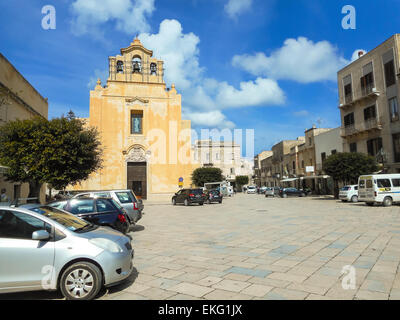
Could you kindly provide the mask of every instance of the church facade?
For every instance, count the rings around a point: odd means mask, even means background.
[[[109,76],[106,85],[102,86],[99,79],[94,90],[90,91],[90,111],[89,118],[85,120],[88,125],[97,128],[102,143],[103,155],[103,168],[97,172],[91,175],[89,179],[74,187],[74,189],[87,190],[131,189],[140,197],[144,199],[152,199],[163,195],[168,196],[183,187],[191,187],[191,173],[195,168],[191,160],[191,121],[181,119],[181,95],[177,93],[174,85],[167,89],[163,77],[164,73],[163,62],[153,57],[153,52],[145,48],[138,39],[134,39],[129,47],[121,49],[120,54],[109,58]]]

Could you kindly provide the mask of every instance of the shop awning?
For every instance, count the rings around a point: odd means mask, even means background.
[[[331,177],[328,175],[321,175],[319,176],[307,176],[299,178],[303,180],[304,179],[327,179]]]
[[[290,182],[300,179],[298,178],[287,178],[289,179],[284,179],[280,181],[282,182]]]

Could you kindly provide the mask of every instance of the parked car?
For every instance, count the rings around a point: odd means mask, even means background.
[[[353,202],[358,202],[358,185],[347,185],[340,189],[339,195],[339,199],[343,201],[344,202],[350,201]]]
[[[274,197],[279,195],[280,188],[278,187],[267,187],[264,194],[265,194],[265,197]]]
[[[60,290],[66,299],[87,300],[95,298],[102,286],[108,287],[120,283],[130,276],[133,269],[132,261],[134,254],[130,238],[112,229],[97,226],[64,211],[48,206],[41,206],[30,209],[15,207],[0,207],[0,293],[4,293],[43,290]]]
[[[182,203],[186,206],[190,205],[194,203],[198,203],[199,205],[203,205],[207,198],[206,194],[203,193],[203,190],[198,188],[199,189],[182,189],[177,192],[172,198],[172,204],[175,205],[181,203]]]
[[[144,207],[142,200],[137,198],[133,191],[128,189],[122,190],[116,190],[94,191],[81,192],[74,195],[73,198],[94,197],[92,198],[99,197],[110,197],[126,210],[129,220],[130,224],[135,224],[142,218],[142,214]]]
[[[61,200],[73,198],[72,197],[78,192],[74,191],[60,191],[56,194],[55,194],[54,198],[57,200]]]
[[[208,196],[206,202],[209,204],[213,202],[223,203],[222,202],[223,198],[222,193],[219,192],[219,190],[213,189],[208,191]]]
[[[268,188],[269,187],[263,186],[261,187],[260,188],[259,193],[261,194],[265,194],[265,193]]]
[[[247,189],[247,194],[256,194],[257,192],[257,188],[254,186],[248,186]]]
[[[112,198],[93,198],[87,197],[85,198],[76,198],[70,199],[61,203],[55,202],[49,204],[50,207],[61,209],[73,214],[93,224],[104,226],[108,226],[125,234],[128,232],[131,226],[128,221],[126,211],[120,207],[118,205]]]
[[[306,196],[306,192],[302,190],[300,190],[296,188],[284,188],[279,190],[279,195],[283,198],[291,197],[295,196],[300,197],[304,197]]]

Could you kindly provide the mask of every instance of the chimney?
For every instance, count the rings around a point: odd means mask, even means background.
[[[359,51],[358,54],[358,56],[359,58],[364,55],[364,52],[363,51]]]

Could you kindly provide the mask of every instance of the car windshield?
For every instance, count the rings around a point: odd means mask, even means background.
[[[39,207],[30,209],[32,211],[40,214],[53,220],[62,225],[68,229],[72,231],[83,230],[88,228],[93,225],[73,215],[55,208],[48,206]]]
[[[351,189],[352,188],[348,186],[344,186],[341,190],[342,191],[347,191]]]
[[[127,191],[125,192],[116,192],[116,195],[121,204],[136,202],[136,200],[131,192]]]

